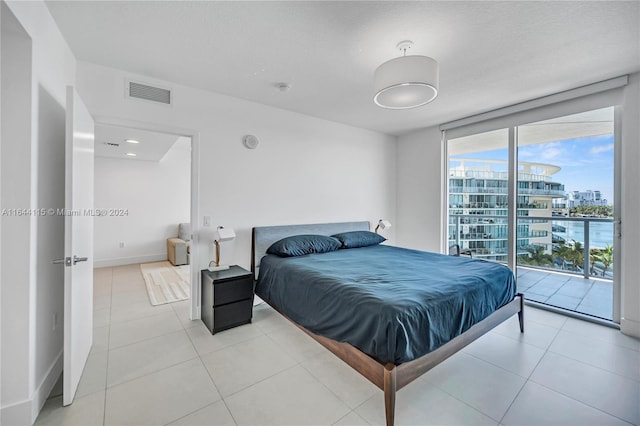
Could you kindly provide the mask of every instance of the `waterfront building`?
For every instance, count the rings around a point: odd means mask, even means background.
[[[568,193],[567,205],[569,208],[581,206],[604,206],[608,205],[607,200],[602,198],[600,190],[588,190],[586,191],[572,191]]]
[[[508,181],[507,162],[503,160],[451,158],[449,180],[449,245],[458,244],[462,250],[470,249],[474,257],[500,261],[507,261],[507,233]],[[543,246],[545,253],[551,254],[553,241],[552,220],[535,218],[551,217],[554,201],[566,199],[563,184],[554,180],[553,175],[559,171],[560,167],[543,163],[519,162],[517,207],[518,221],[516,234],[518,255],[528,253],[526,249],[533,246]]]

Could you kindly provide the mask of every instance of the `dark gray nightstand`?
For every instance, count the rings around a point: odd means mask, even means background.
[[[252,273],[235,265],[226,270],[218,271],[210,271],[206,269],[201,271],[202,300],[201,305],[201,318],[212,334],[240,325],[250,323],[252,318],[252,312],[254,292],[254,281]]]

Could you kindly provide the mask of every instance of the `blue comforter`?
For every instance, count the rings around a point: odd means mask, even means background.
[[[506,266],[477,259],[450,256],[383,245],[339,250],[334,252],[287,258],[269,255],[261,259],[256,293],[297,323],[315,333],[338,341],[347,342],[381,362],[399,364],[410,361],[432,351],[468,329],[513,299],[515,294],[515,281],[512,273]]]

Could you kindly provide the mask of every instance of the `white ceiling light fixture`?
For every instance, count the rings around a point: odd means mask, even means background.
[[[125,139],[125,142],[133,144],[138,144],[141,142],[135,139]]]
[[[127,155],[125,156],[136,157],[137,155],[137,154],[129,152],[125,154]]]
[[[399,42],[397,48],[403,52],[403,56],[385,62],[376,69],[374,76],[374,82],[375,92],[374,101],[378,106],[389,109],[406,109],[418,107],[429,103],[435,99],[438,93],[439,81],[439,69],[437,61],[430,57],[414,55],[406,56],[406,51],[413,45],[412,41],[407,40]]]

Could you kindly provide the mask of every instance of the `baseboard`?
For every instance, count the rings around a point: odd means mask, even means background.
[[[32,417],[32,400],[25,400],[0,408],[0,424],[4,425],[19,426],[25,425],[26,426],[30,426],[33,424]]]
[[[154,262],[167,260],[166,252],[162,254],[129,257],[121,258],[117,258],[94,260],[94,268],[107,267],[119,266],[133,264]]]
[[[39,413],[63,371],[63,350],[61,350],[45,375],[45,376],[34,392],[33,402],[32,419],[31,425],[35,421]]]
[[[29,426],[33,425],[39,413],[56,383],[62,372],[63,366],[63,351],[60,352],[50,367],[39,385],[34,392],[31,398],[0,408],[0,424],[4,425]]]
[[[620,329],[622,333],[633,337],[640,338],[640,322],[638,321],[622,318],[620,324]]]

